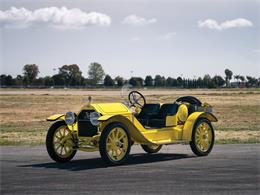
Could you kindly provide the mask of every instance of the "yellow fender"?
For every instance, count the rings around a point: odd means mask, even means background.
[[[45,120],[50,121],[55,121],[59,119],[60,119],[64,120],[64,116],[66,115],[62,114],[56,114],[51,116],[50,116]]]
[[[134,141],[141,144],[153,145],[156,144],[152,142],[147,139],[135,126],[129,119],[121,115],[114,115],[114,116],[107,117],[109,116],[99,118],[99,121],[106,121],[104,122],[103,122],[101,127],[100,128],[101,131],[103,131],[106,126],[112,123],[118,122],[119,123],[120,123],[126,127],[131,138]]]
[[[189,141],[191,141],[191,139],[193,128],[198,119],[203,118],[207,119],[212,122],[217,122],[218,120],[212,113],[198,112],[193,112],[188,118],[184,125],[183,129],[182,140]]]

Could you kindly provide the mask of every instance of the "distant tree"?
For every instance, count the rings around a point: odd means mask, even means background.
[[[187,79],[183,79],[183,88],[188,88],[188,84],[189,80]]]
[[[178,77],[177,80],[177,86],[179,87],[183,87],[183,79],[180,77]]]
[[[240,75],[239,80],[240,80],[243,87],[244,87],[245,77]]]
[[[90,78],[84,78],[83,76],[82,85],[87,86],[91,86],[92,84],[92,80],[88,79]]]
[[[156,75],[154,81],[154,85],[157,87],[163,87],[167,84],[166,83],[165,77],[159,76],[161,75]]]
[[[203,85],[203,81],[201,77],[198,77],[197,81],[196,82],[196,87],[201,88],[206,87],[204,86]]]
[[[144,81],[145,85],[145,86],[149,87],[153,86],[153,80],[152,76],[148,75],[148,77],[147,75]]]
[[[106,75],[104,79],[104,86],[113,86],[114,84],[114,80],[108,75]]]
[[[240,75],[234,75],[234,80],[235,78],[237,87],[241,86],[240,85]]]
[[[234,79],[236,79],[237,83],[240,78],[240,75],[234,75]]]
[[[12,77],[13,76],[9,75],[2,74],[0,77],[0,85],[3,86],[10,86],[15,84],[15,82]]]
[[[173,87],[177,87],[178,85],[177,79],[173,78],[172,81],[172,85]]]
[[[135,87],[139,87],[143,86],[143,79],[140,77],[131,77],[129,81],[129,84]]]
[[[166,85],[166,80],[164,76],[162,78],[162,87],[165,87]]]
[[[166,80],[166,86],[168,87],[172,87],[174,82],[174,79],[170,77],[169,76]]]
[[[53,77],[47,76],[45,77],[44,78],[44,85],[47,86],[53,86],[54,84],[54,82]]]
[[[203,80],[204,86],[208,88],[213,88],[214,87],[213,83],[209,74],[205,74],[207,75],[204,75]]]
[[[124,85],[124,81],[123,77],[117,76],[115,79],[115,80],[117,84],[118,87],[119,85],[119,87]]]
[[[239,78],[242,83],[245,81],[245,77],[244,76],[240,76],[240,78]]]
[[[17,75],[15,79],[14,80],[16,86],[22,86],[23,84],[24,79],[23,78],[21,75]]]
[[[229,87],[230,80],[232,79],[233,73],[231,70],[227,69],[225,69],[225,73],[226,77],[225,76],[226,83],[226,87]]]
[[[40,87],[45,86],[45,83],[44,78],[40,77],[40,78],[35,79],[33,85],[36,86],[42,86]]]
[[[193,88],[198,88],[198,80],[197,79],[193,79]]]
[[[64,80],[66,85],[71,86],[81,85],[82,75],[82,73],[79,68],[77,64],[72,64],[70,65],[64,65],[60,68],[59,69],[59,76],[63,78],[61,79]]]
[[[98,83],[102,81],[105,75],[105,73],[101,65],[101,64],[94,62],[95,63],[91,63],[89,67],[88,74],[89,78],[92,82],[93,85],[97,85]]]
[[[192,79],[188,79],[187,82],[187,88],[194,88],[193,84],[193,80]]]
[[[31,85],[36,78],[37,78],[39,71],[39,69],[37,65],[35,64],[26,64],[23,68],[24,79],[27,84]]]
[[[246,76],[247,80],[247,87],[257,87],[258,85],[258,79],[255,78],[251,76]]]
[[[225,81],[221,76],[217,75],[212,78],[213,86],[216,87],[222,87],[225,83]]]
[[[162,77],[160,75],[156,75],[154,81],[154,86],[158,87],[161,86],[162,86]]]
[[[63,78],[61,74],[56,74],[52,76],[53,81],[55,86],[64,86],[66,83],[66,81],[64,77]]]

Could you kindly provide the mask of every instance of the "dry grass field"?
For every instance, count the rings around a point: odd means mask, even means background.
[[[115,102],[122,101],[120,90],[98,90],[54,89],[47,90],[45,89],[40,90],[20,89],[0,89],[0,127],[1,131],[0,140],[0,145],[36,145],[44,143],[46,133],[50,123],[45,121],[45,118],[56,113],[64,113],[68,111],[73,111],[77,112],[84,104],[88,96],[92,95],[94,102]],[[166,89],[162,90],[150,90],[142,89],[141,91],[147,98],[148,102],[172,102],[178,97],[184,95],[193,95],[205,102],[205,101],[213,105],[214,112],[220,121],[215,124],[216,132],[216,137],[217,143],[260,143],[260,90],[258,89],[204,90],[197,89],[191,90]]]

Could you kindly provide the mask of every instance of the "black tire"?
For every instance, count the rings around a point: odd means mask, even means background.
[[[195,155],[200,156],[207,156],[211,151],[214,145],[215,136],[214,131],[214,130],[210,121],[204,118],[200,118],[202,119],[198,119],[198,120],[195,124],[193,128],[192,135],[192,140],[190,141],[190,145],[191,149]],[[208,149],[206,150],[208,151],[201,151],[196,145],[195,136],[197,129],[197,127],[202,123],[207,123],[209,126],[212,133],[212,136],[211,143]]]
[[[158,145],[158,147],[154,148],[153,148],[148,145],[141,145],[142,149],[146,152],[150,154],[159,152],[162,147],[162,145]]]
[[[54,132],[55,134],[56,129],[62,126],[66,125],[67,124],[63,121],[57,121],[50,127],[47,133],[46,140],[46,145],[47,151],[49,155],[51,158],[52,159],[57,162],[62,163],[70,161],[75,155],[77,151],[78,150],[73,150],[73,151],[68,157],[64,158],[63,158],[56,153],[54,147],[53,141],[54,137]]]
[[[120,165],[122,164],[128,159],[131,147],[132,142],[129,134],[126,127],[123,124],[119,123],[113,123],[105,127],[105,128],[101,134],[99,144],[99,148],[100,154],[105,163],[112,166],[116,165]],[[106,141],[108,136],[111,131],[112,130],[117,127],[121,127],[119,128],[123,129],[127,136],[128,144],[125,155],[124,156],[121,160],[117,161],[112,160],[107,153],[106,146]]]
[[[202,104],[202,102],[200,100],[193,96],[184,96],[179,98],[175,101],[178,102],[186,102],[191,104],[192,105],[201,106]]]

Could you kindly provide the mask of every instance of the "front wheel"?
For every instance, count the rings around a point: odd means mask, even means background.
[[[212,126],[209,120],[205,119],[199,119],[194,126],[192,134],[192,139],[190,143],[190,146],[194,154],[195,154],[198,156],[204,156],[208,155],[211,151],[213,147],[214,143],[214,131]]]
[[[125,162],[128,158],[131,146],[131,140],[129,135],[126,129],[122,124],[118,123],[114,123],[114,124],[107,126],[103,131],[100,138],[99,148],[101,157],[107,164],[112,165],[119,165]]]
[[[46,139],[46,145],[47,151],[49,155],[54,161],[59,162],[68,162],[75,156],[76,152],[74,145],[75,146],[71,132],[68,128],[64,121],[58,121],[51,126],[48,131]]]
[[[150,153],[155,153],[159,152],[159,151],[162,147],[162,145],[141,145],[141,146],[145,152],[149,153],[152,154]]]

